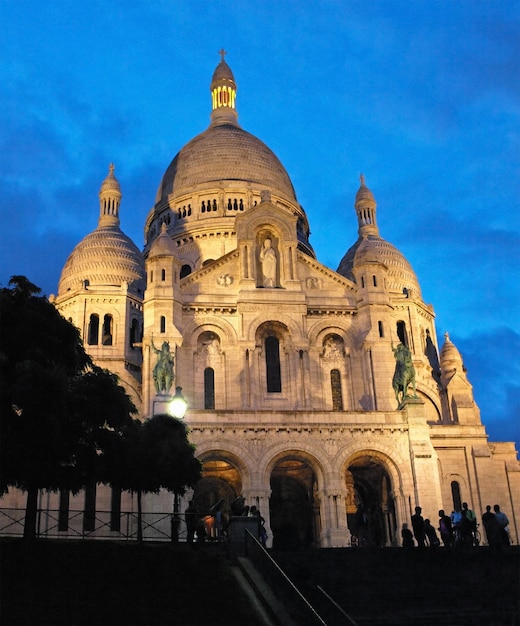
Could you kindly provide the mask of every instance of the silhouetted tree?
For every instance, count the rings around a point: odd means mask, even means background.
[[[188,441],[188,431],[185,423],[166,414],[159,414],[142,423],[136,421],[125,429],[122,439],[116,443],[118,450],[111,458],[112,467],[111,471],[112,483],[117,484],[124,490],[136,492],[138,508],[138,539],[142,540],[142,512],[141,497],[143,493],[158,493],[162,488],[174,493],[174,503],[172,511],[176,515],[176,504],[178,497],[184,494],[187,487],[194,487],[201,475],[201,463],[194,457],[195,447]]]
[[[76,492],[88,482],[103,477],[102,461],[110,439],[116,437],[131,420],[130,414],[135,408],[114,375],[93,366],[84,349],[78,329],[68,322],[45,297],[39,295],[42,291],[23,276],[12,276],[8,288],[0,289],[0,374],[2,382],[0,389],[0,494],[15,486],[27,492],[27,503],[24,530],[24,537],[33,537],[36,531],[37,498],[39,489],[55,490],[68,489]]]

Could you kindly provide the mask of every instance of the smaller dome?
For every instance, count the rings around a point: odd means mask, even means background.
[[[151,247],[148,257],[150,259],[155,257],[164,256],[175,256],[175,247],[173,242],[167,232],[167,227],[165,223],[163,223],[161,228],[161,232],[154,241]]]
[[[129,286],[130,290],[136,292],[143,292],[145,285],[145,274],[143,257],[131,239],[118,228],[98,228],[84,238],[74,249],[65,263],[59,282],[58,295],[62,296],[68,291],[73,291],[86,282],[91,286],[119,286],[126,282]]]
[[[455,369],[460,372],[464,371],[464,369],[462,357],[459,351],[450,339],[449,335],[446,331],[445,336],[445,341],[440,354],[440,360],[441,370],[446,373]]]

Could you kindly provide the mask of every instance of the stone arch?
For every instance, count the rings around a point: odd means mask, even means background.
[[[416,384],[416,391],[418,395],[423,401],[425,405],[425,409],[426,417],[427,421],[433,421],[438,422],[442,421],[442,417],[440,405],[435,400],[428,391],[424,390],[423,386],[419,380]]]
[[[277,312],[274,316],[268,316],[266,314],[253,319],[245,330],[244,333],[248,341],[256,344],[259,331],[265,326],[269,324],[277,324],[282,325],[286,328],[287,336],[291,338],[292,346],[294,347],[298,347],[304,342],[304,338],[302,335],[302,331],[296,322],[287,315]]]
[[[214,507],[219,506],[225,520],[232,516],[232,506],[242,494],[245,482],[250,482],[245,478],[249,474],[247,466],[242,458],[225,447],[221,446],[207,449],[197,455],[199,460],[202,464],[202,475],[193,492],[193,498],[197,512],[202,515],[209,515]]]
[[[336,334],[342,338],[345,346],[345,351],[348,353],[354,344],[354,339],[352,335],[352,329],[339,326],[333,325],[327,320],[323,320],[312,327],[309,331],[308,340],[309,338],[309,346],[320,349],[327,334]]]
[[[282,242],[295,241],[295,227],[292,222],[296,223],[296,218],[292,216],[287,216],[292,221],[289,225],[286,220],[277,217],[277,210],[273,211],[273,206],[263,207],[258,209],[259,214],[251,218],[251,213],[237,216],[236,223],[237,235],[239,239],[243,240],[247,239],[255,241],[257,233],[264,228],[272,231],[279,237]]]
[[[195,321],[190,322],[183,331],[183,347],[193,346],[197,347],[197,340],[200,334],[204,332],[216,332],[222,341],[221,346],[223,347],[231,345],[236,345],[238,338],[235,330],[231,324],[226,320],[215,316],[207,316],[202,323]]]
[[[269,504],[269,512],[270,526],[273,536],[273,548],[278,549],[296,549],[302,547],[308,547],[317,545],[321,534],[321,525],[318,470],[319,464],[315,456],[295,447],[288,447],[271,458],[267,466],[269,468],[268,477],[271,493]]]
[[[341,473],[347,491],[346,508],[347,522],[354,544],[365,546],[381,547],[387,545],[395,545],[398,541],[398,531],[399,514],[398,500],[402,492],[400,467],[389,455],[375,449],[368,447],[350,454],[343,460]]]

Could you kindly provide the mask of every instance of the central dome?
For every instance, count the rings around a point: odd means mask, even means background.
[[[295,191],[287,172],[277,157],[263,142],[237,125],[227,123],[220,125],[213,125],[185,145],[173,160],[165,172],[157,193],[156,202],[165,201],[171,193],[175,197],[192,190],[196,186],[200,188],[213,187],[223,181],[232,181],[249,183],[263,189],[267,188],[289,200],[296,201]]]

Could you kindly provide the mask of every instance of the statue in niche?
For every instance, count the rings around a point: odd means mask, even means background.
[[[165,341],[163,342],[160,350],[155,347],[152,336],[151,346],[154,352],[157,356],[157,362],[153,370],[153,376],[156,393],[164,395],[168,394],[172,385],[174,378],[174,356],[171,354],[169,342]]]
[[[411,352],[401,341],[396,348],[392,347],[396,363],[392,384],[397,402],[399,408],[406,397],[412,397],[417,398],[416,390],[415,373]],[[413,396],[408,395],[408,389],[411,384],[413,391]]]
[[[263,278],[263,287],[272,288],[276,286],[276,276],[277,262],[276,253],[272,246],[272,241],[270,238],[266,238],[263,243],[259,257],[261,265]]]
[[[201,354],[214,355],[221,355],[220,342],[218,336],[212,333],[205,336],[202,342],[199,350]]]
[[[323,346],[323,351],[322,355],[324,359],[338,359],[342,357],[344,352],[343,347],[343,341],[340,337],[336,336],[330,336],[325,339]]]

